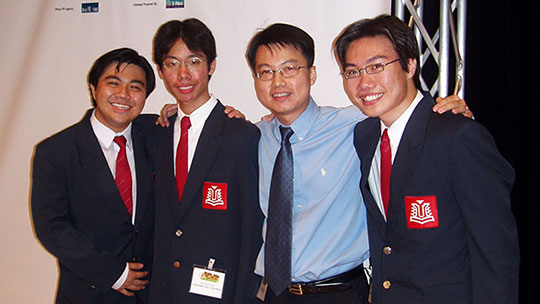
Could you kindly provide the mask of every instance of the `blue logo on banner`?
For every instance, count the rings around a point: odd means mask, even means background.
[[[166,8],[184,8],[184,0],[166,0]]]
[[[81,13],[95,13],[99,12],[99,3],[97,2],[93,3],[82,3]]]

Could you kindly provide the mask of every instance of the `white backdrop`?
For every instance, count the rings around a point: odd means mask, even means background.
[[[153,36],[159,25],[171,19],[199,18],[213,31],[217,45],[217,69],[210,83],[210,90],[224,103],[240,109],[254,122],[267,111],[257,102],[249,69],[244,57],[245,49],[250,38],[257,30],[275,22],[291,23],[304,29],[315,39],[318,79],[311,92],[319,104],[342,106],[349,104],[341,86],[338,67],[331,54],[331,42],[346,25],[359,19],[390,12],[390,0],[279,0],[267,1],[245,0],[220,1],[204,0],[185,0],[185,8],[166,9],[166,0],[79,1],[69,0],[0,0],[0,19],[0,195],[0,303],[53,303],[56,286],[57,270],[54,258],[44,250],[35,238],[29,213],[30,165],[35,143],[80,120],[83,114],[91,105],[86,83],[86,75],[93,61],[102,54],[112,49],[126,46],[136,49],[151,62],[151,45]],[[155,92],[148,99],[144,112],[158,112],[163,103],[174,103],[158,78]],[[99,12],[82,13],[82,3],[98,2]]]

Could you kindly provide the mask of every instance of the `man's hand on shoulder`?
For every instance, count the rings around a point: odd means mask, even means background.
[[[160,115],[155,122],[155,125],[159,125],[163,127],[169,127],[170,125],[168,118],[172,116],[177,113],[178,109],[177,104],[165,104],[161,110]],[[236,118],[243,119],[248,121],[243,113],[231,106],[225,106],[224,113],[230,118]]]
[[[226,104],[224,113],[230,118],[236,118],[243,119],[249,122],[249,120],[247,120],[244,114],[238,110],[231,106],[227,106]]]
[[[466,117],[471,118],[473,117],[473,113],[469,109],[465,101],[460,98],[460,97],[456,95],[452,95],[445,98],[438,97],[436,100],[437,104],[433,107],[433,111],[441,114],[450,110],[455,114],[461,114]]]
[[[168,118],[177,113],[178,109],[177,105],[175,104],[165,104],[162,109],[161,108],[160,114],[155,123],[155,125],[159,125],[162,127],[169,127],[170,124]]]

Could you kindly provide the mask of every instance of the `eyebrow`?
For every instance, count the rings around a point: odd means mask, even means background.
[[[205,56],[203,54],[193,53],[189,55],[185,58],[195,58],[193,57],[205,59]],[[169,59],[172,59],[179,60],[179,58],[175,56],[169,55],[165,55],[163,59],[163,60],[171,58]]]
[[[378,63],[376,61],[383,59],[388,59],[388,56],[382,55],[377,55],[371,57],[367,60],[366,61],[367,66],[374,63]],[[345,63],[345,68],[350,67],[357,67],[357,65],[352,63]]]
[[[121,82],[123,82],[123,80],[117,76],[113,75],[109,75],[105,77],[104,80],[115,80]],[[136,83],[140,84],[145,87],[146,87],[145,81],[144,83],[143,81],[136,79],[134,79],[129,81],[130,84]]]
[[[294,59],[289,59],[277,65],[280,67],[282,67],[291,64],[297,64],[298,62],[298,60]],[[272,67],[268,64],[264,63],[256,66],[256,68],[260,68],[265,67],[271,68]]]
[[[144,82],[140,80],[134,79],[135,80],[131,80],[130,83],[134,84],[133,83],[141,84],[143,87],[147,87],[146,86],[145,82]]]
[[[120,81],[122,80],[118,77],[114,75],[109,75],[105,77],[104,80],[108,80],[111,79]]]

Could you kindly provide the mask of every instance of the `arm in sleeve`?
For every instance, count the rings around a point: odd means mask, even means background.
[[[54,153],[50,145],[45,147],[38,144],[34,157],[33,164],[31,199],[31,207],[34,226],[37,237],[46,249],[58,259],[61,267],[67,268],[72,272],[99,290],[104,291],[109,290],[125,269],[126,263],[117,257],[107,252],[98,252],[89,236],[74,227],[73,220],[70,215],[70,197],[76,197],[77,193],[70,196],[70,178],[68,174],[68,165],[65,157],[59,153]]]
[[[236,285],[235,295],[235,303],[257,303],[256,294],[259,283],[259,278],[254,272],[257,255],[262,243],[262,239],[261,232],[263,220],[263,215],[259,206],[258,175],[259,177],[258,156],[258,144],[260,136],[259,128],[253,127],[250,134],[243,143],[242,145],[238,146],[236,153],[236,162],[238,166],[240,198],[242,202],[241,217],[242,242],[240,254],[240,260]]]
[[[500,154],[496,147],[494,140],[486,129],[477,123],[470,121],[457,132],[450,148],[450,172],[452,184],[467,234],[468,247],[471,260],[473,288],[473,303],[517,303],[518,288],[519,250],[516,224],[511,208],[510,194],[514,179],[514,170],[510,165]]]

